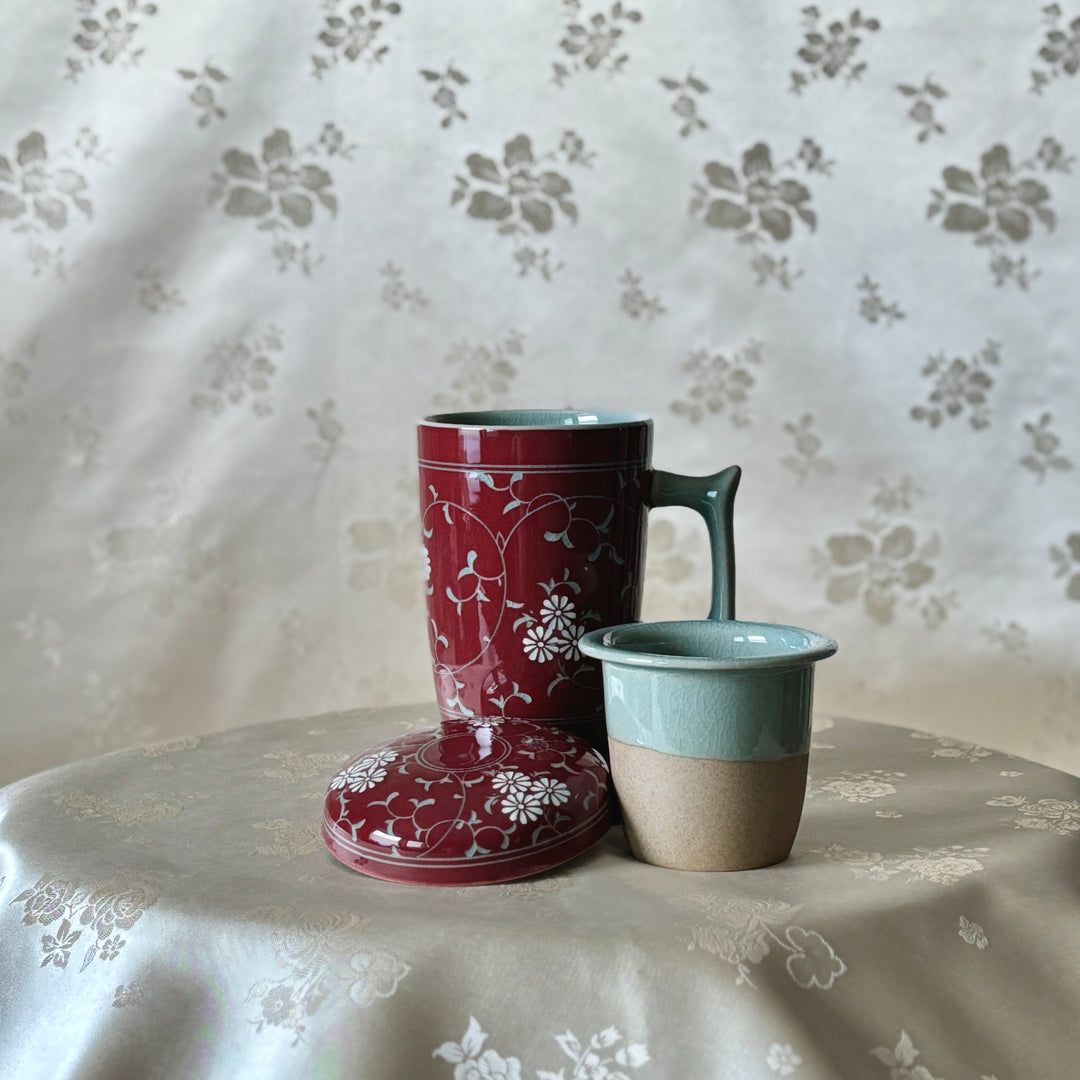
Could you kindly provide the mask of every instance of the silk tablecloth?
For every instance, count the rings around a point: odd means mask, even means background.
[[[391,884],[363,877],[334,862],[320,842],[321,805],[329,777],[347,758],[377,740],[426,724],[435,710],[415,705],[271,723],[112,754],[45,772],[0,790],[0,1072],[11,1079],[392,1077],[467,1080],[646,1080],[669,1077],[924,1080],[1063,1080],[1077,1076],[1080,1052],[1080,779],[958,740],[868,722],[818,719],[803,823],[791,859],[777,867],[737,874],[682,873],[639,864],[627,854],[618,827],[593,851],[558,871],[497,887],[437,889]]]

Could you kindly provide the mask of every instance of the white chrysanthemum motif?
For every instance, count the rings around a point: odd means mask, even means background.
[[[345,788],[354,793],[361,793],[371,788],[386,776],[386,766],[397,760],[399,755],[396,751],[380,751],[341,770],[330,783],[330,790]]]
[[[540,777],[531,781],[529,791],[540,799],[543,804],[555,806],[560,806],[567,802],[570,796],[569,788],[554,777]]]
[[[529,628],[523,639],[523,646],[526,656],[530,659],[540,663],[548,661],[554,658],[557,651],[557,647],[550,624],[539,624]]]
[[[427,547],[423,545],[422,550],[422,555],[424,571],[424,581],[430,581],[431,577],[431,572],[432,566],[430,553]]]
[[[536,819],[541,815],[543,808],[543,803],[539,797],[531,791],[512,790],[501,802],[500,809],[513,821],[520,824],[526,823]]]
[[[553,594],[543,601],[541,607],[541,620],[556,632],[563,631],[572,626],[576,615],[575,604],[567,596],[559,594]]]
[[[586,631],[585,626],[571,626],[564,631],[562,635],[554,640],[555,645],[560,653],[570,659],[577,660],[581,658],[580,639]]]
[[[512,792],[529,792],[533,782],[522,772],[515,770],[497,772],[492,781],[493,787],[497,792],[506,794]]]

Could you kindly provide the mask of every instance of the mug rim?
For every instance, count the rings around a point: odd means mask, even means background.
[[[582,636],[578,645],[582,653],[607,663],[657,669],[732,671],[799,668],[827,658],[838,651],[836,641],[820,633],[791,625],[739,620],[705,619],[628,623],[596,629]],[[613,635],[639,630],[642,635],[652,632],[660,635],[690,628],[722,628],[750,630],[755,629],[795,632],[805,637],[805,646],[784,651],[774,651],[757,655],[716,657],[686,654],[651,652],[628,641],[623,648],[607,639]]]
[[[613,409],[494,409],[490,410],[465,410],[433,414],[423,417],[418,423],[420,427],[451,429],[522,431],[579,431],[609,429],[644,425],[651,426],[652,418],[643,412]]]

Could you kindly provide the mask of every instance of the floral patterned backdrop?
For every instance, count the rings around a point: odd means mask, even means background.
[[[66,0],[24,8],[0,40],[0,509],[1,781],[111,748],[289,715],[431,697],[419,564],[413,420],[429,411],[521,405],[636,408],[655,416],[657,465],[702,474],[736,462],[746,470],[736,509],[740,615],[807,625],[837,637],[842,651],[819,671],[818,709],[902,723],[1080,770],[1080,521],[1077,260],[1080,244],[1080,2],[871,0],[866,7],[542,0],[527,4],[320,0],[275,5]],[[693,515],[663,510],[651,521],[646,616],[700,617],[708,605],[706,538]]]

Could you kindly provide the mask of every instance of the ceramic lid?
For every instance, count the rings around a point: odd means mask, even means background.
[[[353,757],[330,782],[324,806],[323,839],[330,852],[345,865],[362,873],[391,881],[435,885],[469,885],[502,882],[542,872],[573,859],[601,839],[610,825],[607,765],[586,741],[554,727],[522,720],[479,721],[455,720],[388,739]]]

